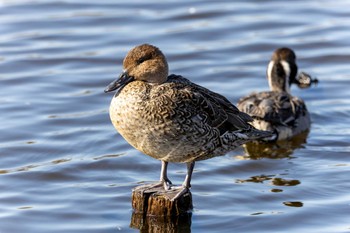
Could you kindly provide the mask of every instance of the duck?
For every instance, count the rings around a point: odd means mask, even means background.
[[[242,98],[238,101],[237,106],[239,110],[250,115],[254,119],[252,124],[256,129],[272,131],[273,135],[269,138],[265,138],[266,141],[276,141],[289,139],[305,131],[309,131],[311,124],[310,116],[305,103],[301,98],[292,95],[290,88],[292,84],[297,84],[300,88],[308,87],[313,83],[317,83],[318,79],[313,79],[307,73],[303,72],[298,75],[298,67],[296,61],[296,55],[294,51],[286,46],[275,50],[272,55],[270,62],[268,64],[266,73],[270,91],[256,92]]]
[[[132,146],[144,154],[161,161],[161,168],[160,181],[153,186],[159,186],[165,190],[176,190],[175,200],[190,189],[193,170],[196,161],[207,159],[224,154],[247,142],[271,136],[271,132],[257,130],[250,124],[253,120],[249,115],[241,111],[223,96],[206,88],[192,82],[181,75],[169,74],[168,62],[165,56],[158,47],[148,44],[143,44],[130,49],[123,61],[123,70],[118,78],[110,83],[105,89],[106,93],[115,91],[109,109],[109,113],[112,124],[122,137]],[[186,163],[187,171],[185,179],[182,185],[178,187],[174,186],[168,177],[167,170],[169,163]]]

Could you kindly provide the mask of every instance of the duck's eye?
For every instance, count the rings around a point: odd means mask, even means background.
[[[138,64],[140,64],[147,60],[151,59],[151,56],[142,56],[144,57],[140,57],[137,61]]]
[[[145,60],[145,58],[141,57],[143,58],[138,59],[137,62],[139,64],[143,63]]]

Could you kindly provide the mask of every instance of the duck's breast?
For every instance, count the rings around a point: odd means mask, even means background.
[[[210,128],[198,114],[198,108],[191,98],[191,93],[178,86],[180,84],[169,83],[162,85],[152,85],[139,82],[132,82],[123,88],[120,93],[113,98],[110,108],[110,115],[112,123],[119,133],[135,148],[152,157],[171,162],[184,162],[192,160],[195,157],[203,155],[217,146],[219,138],[219,132]]]

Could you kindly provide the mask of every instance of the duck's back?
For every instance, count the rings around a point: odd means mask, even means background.
[[[303,100],[297,97],[291,95],[285,92],[281,92],[265,91],[267,92],[254,93],[239,100],[237,106],[241,112],[242,111],[250,115],[254,119],[253,126],[261,130],[268,130],[278,132],[278,140],[281,140],[289,138],[309,129],[310,125],[310,117],[305,104]]]

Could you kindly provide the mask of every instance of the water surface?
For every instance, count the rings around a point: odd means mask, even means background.
[[[350,110],[350,17],[348,1],[246,1],[115,1],[109,0],[89,2],[78,0],[53,1],[49,0],[18,1],[0,0],[0,228],[0,233],[35,232],[150,232],[157,228],[181,232],[312,232],[336,233],[350,232],[349,136]],[[121,62],[127,51],[136,45],[147,42],[158,46],[167,56],[171,73],[181,74],[195,82],[224,95],[235,104],[241,96],[254,91],[266,90],[268,86],[265,77],[266,66],[273,50],[281,46],[288,46],[294,49],[298,57],[299,68],[317,77],[320,81],[318,86],[307,89],[292,88],[292,92],[305,100],[312,117],[312,128],[308,134],[289,142],[276,145],[271,152],[263,148],[248,152],[240,148],[223,156],[196,163],[192,184],[194,211],[187,218],[165,223],[149,220],[150,225],[139,229],[132,224],[131,189],[141,183],[158,180],[161,162],[146,156],[132,148],[113,128],[109,120],[108,109],[111,96],[103,93],[104,87],[122,71]],[[173,182],[180,184],[185,176],[185,164],[170,164],[169,175]]]

